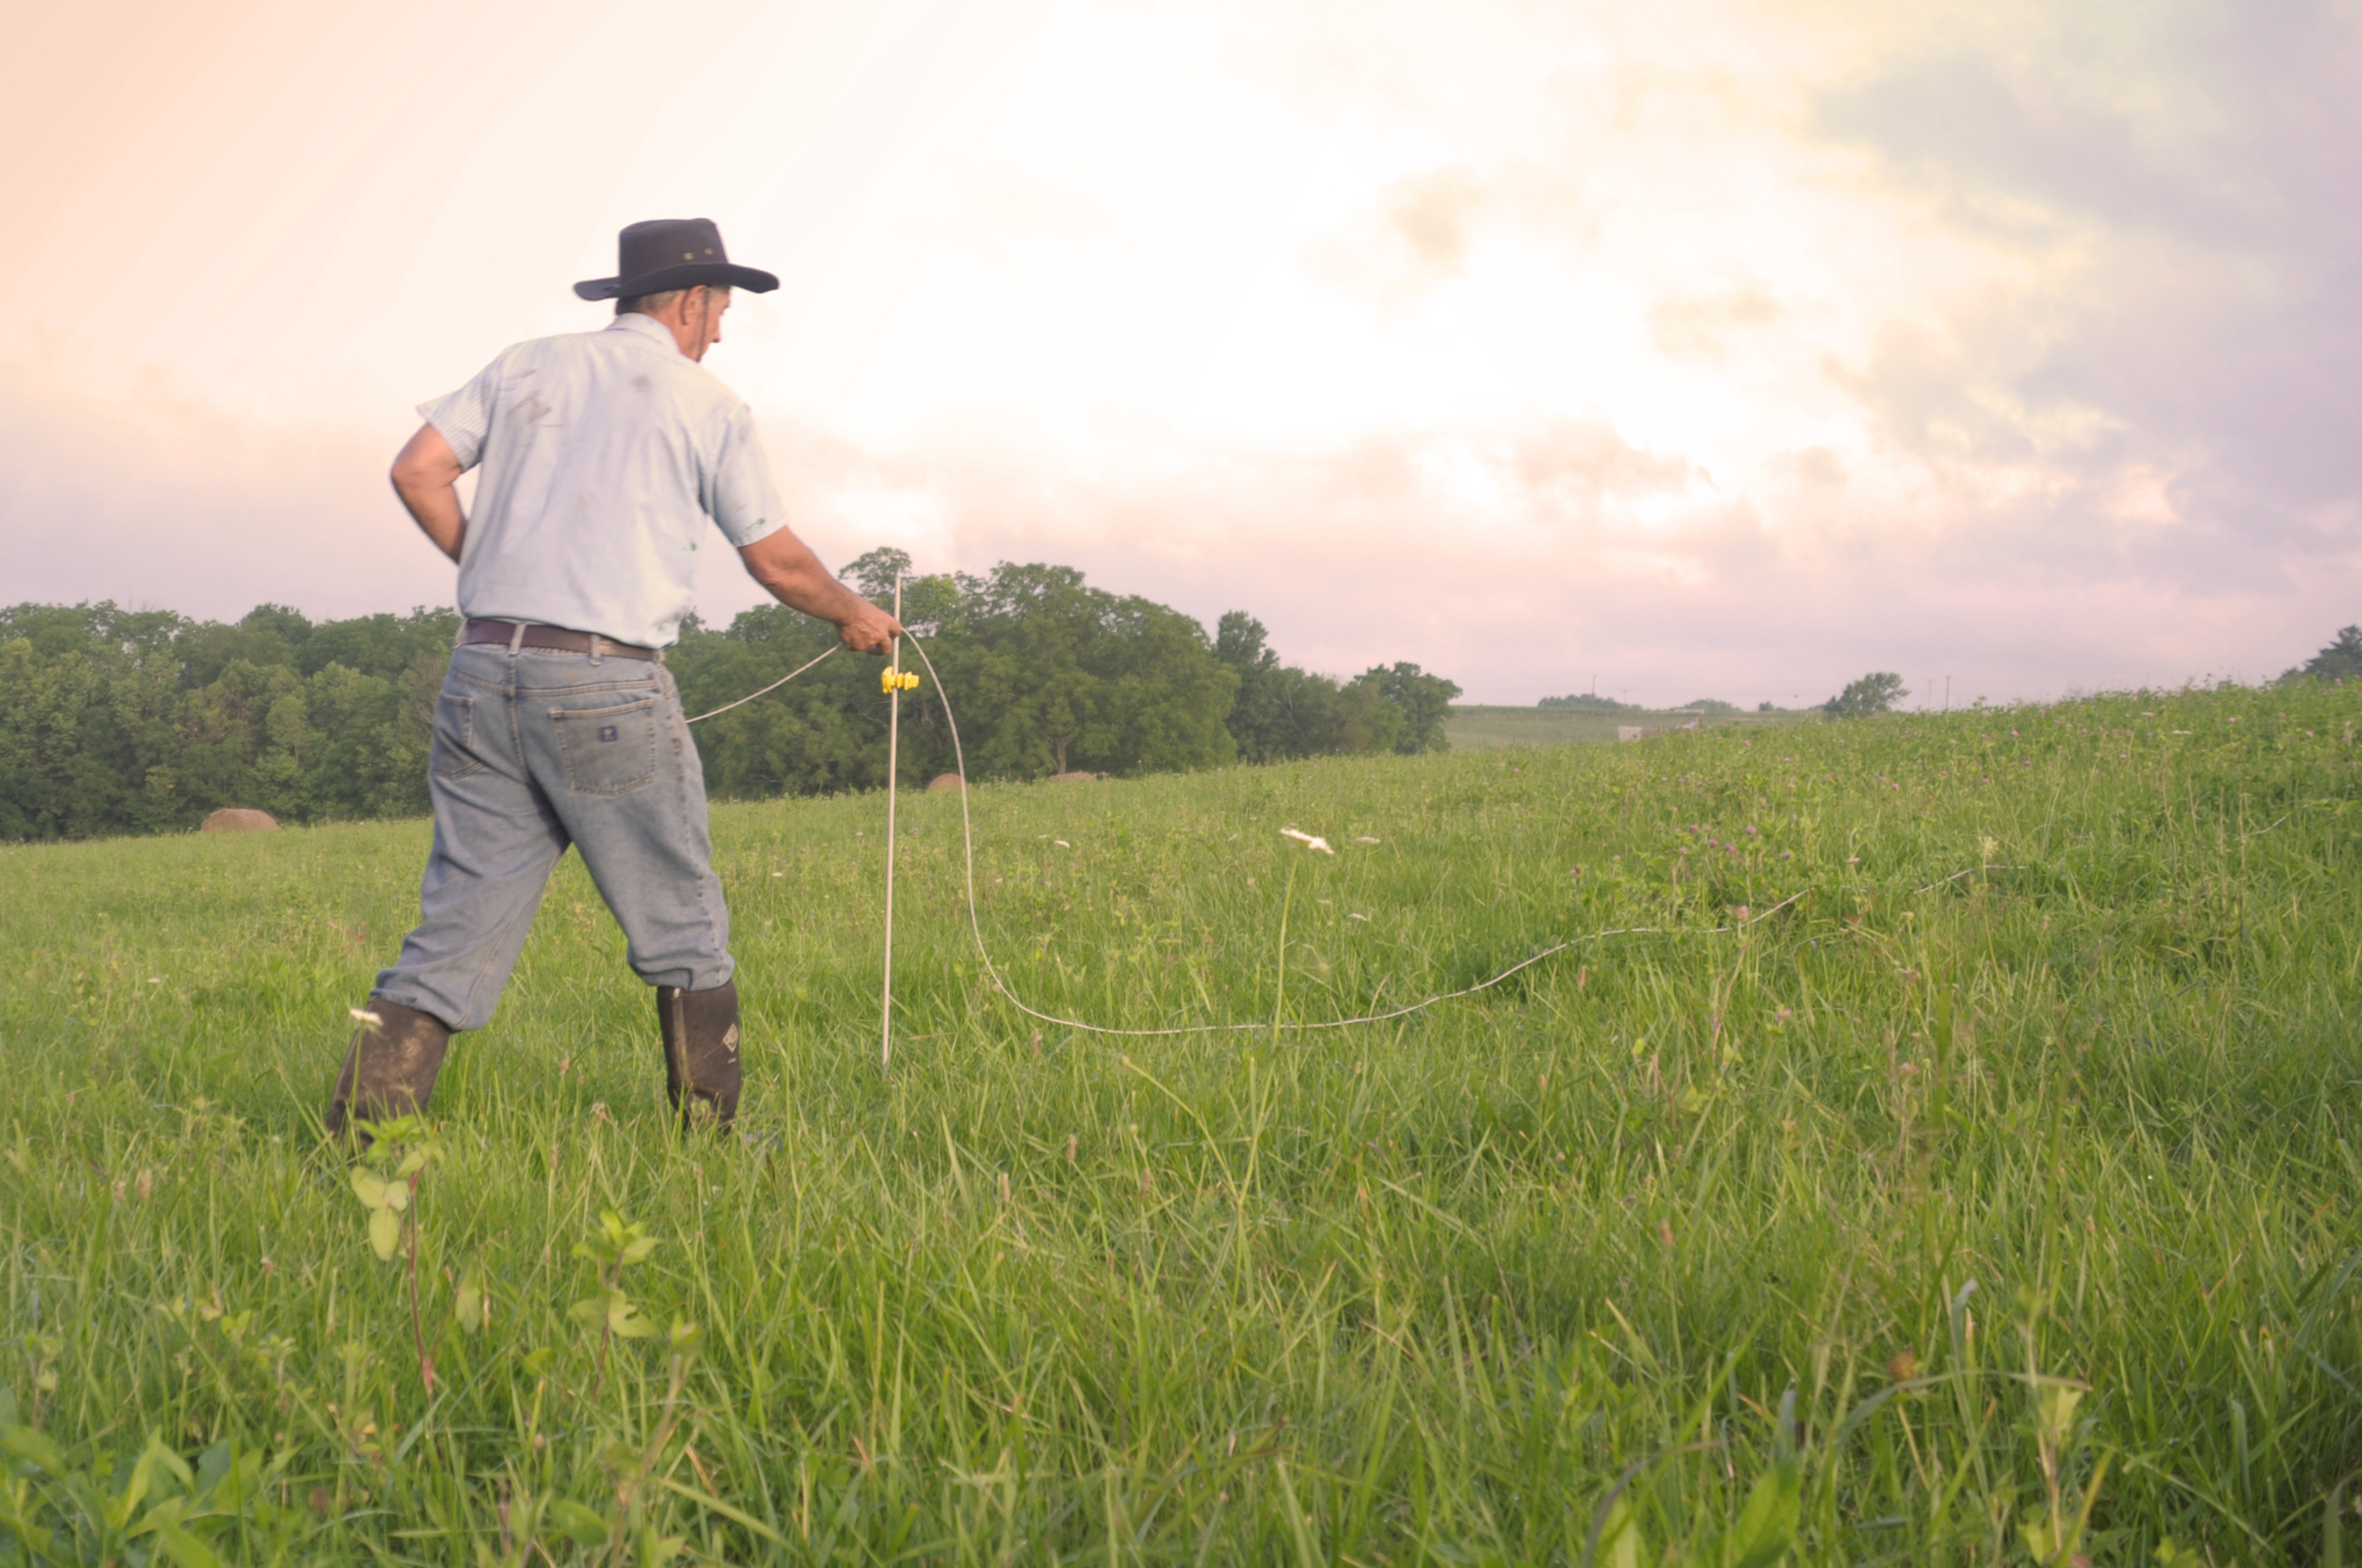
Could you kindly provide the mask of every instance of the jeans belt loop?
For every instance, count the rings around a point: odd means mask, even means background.
[[[590,633],[590,662],[594,667],[601,665],[603,653],[603,639],[599,633]]]
[[[523,637],[527,628],[527,623],[520,622],[515,623],[509,644],[508,652],[512,659],[517,657],[522,645]]]

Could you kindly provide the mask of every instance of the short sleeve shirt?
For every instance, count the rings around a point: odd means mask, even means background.
[[[744,548],[783,526],[782,511],[747,405],[702,366],[681,354],[667,327],[644,315],[625,315],[601,331],[535,339],[505,349],[468,384],[417,410],[445,438],[464,469],[481,469],[459,561],[457,607],[468,618],[532,622],[575,629],[642,646],[670,646],[692,605],[694,568],[710,521],[733,546]]]

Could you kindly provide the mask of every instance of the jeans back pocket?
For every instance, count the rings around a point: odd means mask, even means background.
[[[487,764],[476,756],[473,744],[473,697],[446,690],[438,693],[433,719],[429,769],[433,774],[449,778],[462,778],[484,770]]]
[[[630,793],[651,782],[657,771],[661,735],[655,695],[609,707],[549,710],[570,790],[576,794],[609,796]]]

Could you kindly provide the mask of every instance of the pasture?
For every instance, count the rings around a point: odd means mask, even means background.
[[[1654,731],[1678,729],[1695,721],[1701,729],[1710,725],[1754,726],[1809,721],[1809,715],[1790,709],[1770,713],[1740,711],[1700,714],[1687,710],[1617,710],[1454,704],[1447,717],[1445,729],[1452,750],[1463,752],[1515,745],[1546,745],[1571,741],[1617,741],[1619,726],[1640,726]]]
[[[1542,746],[973,793],[982,929],[1012,989],[1043,1011],[1131,1028],[1243,1022],[1241,1032],[1113,1039],[1035,1023],[982,980],[962,905],[958,796],[903,798],[894,1062],[877,1062],[882,799],[874,795],[717,808],[749,1042],[742,1138],[682,1138],[667,1127],[653,1009],[577,861],[562,865],[497,1020],[456,1041],[392,1262],[317,1120],[356,1006],[408,924],[427,831],[416,822],[0,850],[1,1561],[1420,1563],[2268,1563],[2340,1559],[2362,1425],[2362,694],[2324,688],[2149,693],[2030,709],[1713,728],[1631,744]],[[1549,945],[1602,932],[1494,988],[1378,1027],[1290,1030],[1472,984]]]

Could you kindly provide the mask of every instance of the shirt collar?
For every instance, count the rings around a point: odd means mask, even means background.
[[[683,357],[670,328],[647,315],[635,312],[616,316],[604,330],[635,332],[662,347],[665,351],[676,357]]]

